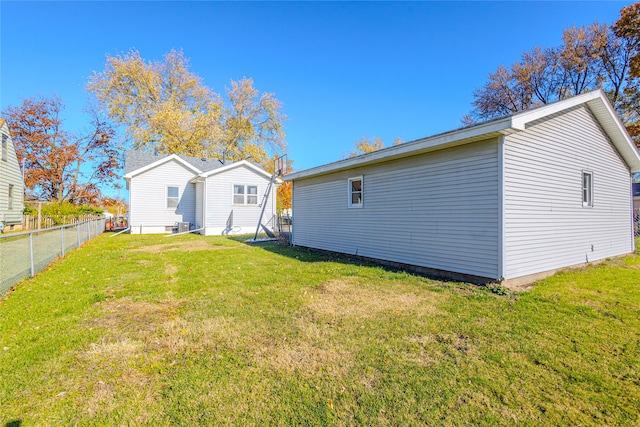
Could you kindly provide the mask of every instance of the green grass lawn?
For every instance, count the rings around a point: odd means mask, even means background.
[[[273,243],[250,247],[237,239],[188,235],[175,237],[122,235],[111,238],[104,234],[25,283],[0,302],[0,425],[456,425],[640,425],[640,255],[629,256],[585,269],[566,272],[540,282],[531,290],[520,295],[458,282],[444,282],[290,248]]]

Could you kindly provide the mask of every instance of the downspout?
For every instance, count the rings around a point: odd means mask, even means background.
[[[207,178],[205,178],[203,184],[203,196],[202,194],[203,199],[202,204],[203,208],[202,217],[202,227],[200,227],[204,230],[204,234],[206,237],[207,233],[206,231],[207,227],[207,214],[206,216],[207,210]]]
[[[498,260],[497,277],[499,282],[504,281],[505,267],[505,141],[506,137],[503,135],[499,137],[498,144],[498,153],[497,157],[498,165]]]
[[[133,207],[133,192],[132,179],[134,178],[129,178],[131,179],[126,180],[126,186],[129,194],[129,208],[127,214],[127,219],[126,217],[128,228],[132,229],[133,225],[132,223],[133,219],[132,215]]]
[[[291,182],[291,219],[290,231],[291,235],[290,242],[289,242],[291,246],[295,246],[295,240],[293,220],[294,214],[294,191],[295,187],[293,179]]]

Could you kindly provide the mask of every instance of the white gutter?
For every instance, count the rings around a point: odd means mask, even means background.
[[[319,175],[360,166],[404,157],[447,147],[485,136],[490,139],[492,133],[497,136],[505,132],[510,133],[511,123],[510,117],[449,132],[383,149],[352,158],[342,160],[313,168],[290,174],[284,177],[284,181],[290,181],[311,176]]]

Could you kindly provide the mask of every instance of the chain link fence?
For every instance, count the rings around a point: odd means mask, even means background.
[[[292,232],[292,217],[288,215],[280,215],[275,218],[276,225],[275,229],[278,239],[288,244],[291,242]]]
[[[101,234],[105,229],[105,218],[100,218],[95,220],[85,221],[80,223],[21,233],[0,235],[0,297],[4,296],[12,286],[25,278],[33,276],[44,269],[52,262],[59,257],[64,257],[68,252],[77,248],[83,243]]]

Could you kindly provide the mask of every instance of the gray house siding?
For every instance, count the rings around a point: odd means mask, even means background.
[[[533,123],[524,131],[505,137],[504,169],[505,279],[509,279],[631,252],[633,248],[630,185],[630,170],[589,111],[585,106],[580,106]],[[582,207],[582,171],[593,173],[593,207]]]
[[[0,144],[3,137],[6,143],[6,157],[4,160],[0,151],[0,220],[11,227],[15,225],[22,224],[24,205],[24,182],[20,166],[18,162],[13,142],[7,125],[5,121],[0,119]],[[12,194],[10,207],[9,192],[10,185]]]
[[[595,91],[529,110],[321,166],[291,174],[284,179],[293,183],[293,244],[493,279],[506,279],[507,286],[529,283],[558,269],[631,252],[634,248],[631,188],[631,173],[640,173],[640,155],[603,91]],[[356,209],[347,207],[348,178],[363,176],[363,206]]]
[[[165,232],[165,227],[172,226],[177,222],[186,222],[195,223],[195,185],[188,181],[193,178],[194,173],[179,162],[172,160],[137,175],[131,178],[130,189],[130,225],[133,233],[139,233],[141,228],[143,233],[160,233]],[[167,186],[179,186],[179,204],[177,208],[167,209],[166,204]]]
[[[208,235],[222,234],[253,233],[257,227],[261,209],[259,205],[262,201],[269,181],[264,175],[260,174],[246,166],[239,166],[207,177],[206,183],[207,204],[206,226]],[[258,205],[242,205],[233,203],[233,185],[245,185],[257,186],[257,193]],[[263,223],[267,222],[275,213],[275,203],[276,185],[274,185],[266,205]]]
[[[489,278],[498,278],[499,226],[499,189],[498,139],[487,140],[386,162],[313,177],[295,179],[293,192],[294,244],[297,245]],[[363,176],[363,207],[359,208],[348,208],[348,178]]]

